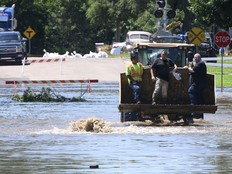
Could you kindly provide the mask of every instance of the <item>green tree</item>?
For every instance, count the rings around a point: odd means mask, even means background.
[[[205,28],[207,28],[207,26],[212,26],[212,24],[214,24],[219,27],[226,30],[230,27],[232,26],[232,12],[231,14],[232,1],[228,0],[223,0],[225,1],[219,0],[189,0],[190,5],[188,9],[193,13],[195,14],[195,19],[193,22]]]
[[[148,0],[150,1],[128,0],[89,0],[89,7],[87,11],[87,17],[94,26],[95,27],[99,28],[98,32],[104,33],[110,37],[106,39],[112,39],[112,33],[115,33],[115,37],[114,40],[117,41],[125,40],[125,36],[128,30],[144,30],[154,32],[155,30],[155,26],[156,20],[153,14],[154,13],[155,5],[154,1]],[[108,29],[104,31],[103,28]],[[109,32],[108,35],[107,31]]]
[[[1,0],[0,5],[3,6],[12,6],[12,4],[16,4],[15,11],[15,16],[18,21],[18,25],[17,30],[22,33],[30,26],[35,30],[36,34],[31,40],[32,50],[30,51],[34,54],[42,54],[44,48],[51,52],[65,53],[65,51],[76,51],[82,53],[87,53],[90,51],[95,51],[95,47],[94,43],[99,42],[110,44],[114,41],[124,41],[127,31],[132,30],[142,30],[154,33],[157,29],[158,24],[162,24],[162,19],[156,19],[154,13],[157,7],[154,0],[140,1],[142,0],[12,0]],[[232,1],[228,0],[167,0],[167,7],[176,10],[177,14],[174,19],[168,19],[169,23],[177,21],[180,21],[184,24],[181,31],[179,27],[172,31],[177,33],[189,31],[193,26],[197,26],[209,31],[213,24],[226,30],[232,25],[232,13],[230,13],[230,8],[232,5]]]
[[[88,4],[89,8],[87,8],[86,13],[86,17],[89,22],[94,29],[95,39],[96,42],[103,42],[109,44],[111,44],[112,38],[114,35],[113,27],[111,26],[114,26],[114,22],[111,17],[112,5],[114,4],[108,0],[88,0]]]
[[[167,2],[170,8],[176,11],[176,17],[174,19],[170,20],[170,22],[177,21],[181,21],[183,23],[182,30],[181,32],[184,33],[190,30],[191,30],[192,27],[195,26],[195,23],[191,22],[195,19],[195,16],[193,12],[192,13],[189,9],[188,10],[189,4],[188,0],[167,0]]]

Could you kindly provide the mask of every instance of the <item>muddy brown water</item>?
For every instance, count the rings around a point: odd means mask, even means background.
[[[128,174],[143,173],[232,173],[232,145],[231,141],[232,137],[232,89],[216,90],[218,110],[215,114],[205,114],[205,120],[192,126],[142,126],[131,123],[120,123],[120,114],[118,111],[118,92],[119,87],[118,83],[100,83],[91,85],[91,92],[84,95],[87,102],[46,103],[38,102],[17,102],[10,99],[14,93],[21,94],[27,87],[26,85],[18,86],[16,89],[12,86],[0,86],[0,100],[1,104],[0,117],[0,173],[63,173],[107,173]],[[104,125],[105,131],[97,133],[95,132],[87,132],[83,130],[73,131],[70,127],[71,123],[81,120],[84,121],[91,119],[101,120],[100,126]],[[86,89],[84,85],[61,85],[49,86],[58,93],[67,97],[71,97],[80,95],[80,91]],[[31,86],[35,90],[40,90],[42,86]]]

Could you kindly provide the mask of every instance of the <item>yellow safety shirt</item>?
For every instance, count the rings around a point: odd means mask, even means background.
[[[132,78],[136,81],[142,81],[143,69],[143,68],[142,64],[138,62],[137,64],[131,64],[127,67],[126,74],[127,75],[131,75]]]

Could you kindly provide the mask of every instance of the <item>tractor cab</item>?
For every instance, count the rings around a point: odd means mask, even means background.
[[[163,49],[165,49],[166,50],[168,54],[168,58],[171,58],[175,63],[178,67],[182,67],[188,64],[191,58],[189,57],[188,56],[188,52],[194,49],[194,45],[190,44],[180,43],[153,43],[143,44],[141,43],[140,45],[139,43],[135,49],[138,51],[139,55],[139,61],[145,66],[153,65],[152,64],[155,58],[161,57],[160,56]]]

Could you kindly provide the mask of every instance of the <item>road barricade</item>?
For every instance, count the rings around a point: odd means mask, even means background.
[[[74,83],[79,83],[84,84],[82,83],[88,84],[87,92],[91,92],[91,83],[98,83],[98,80],[96,79],[89,79],[87,80],[13,80],[5,81],[5,84],[8,85],[14,85],[15,90],[16,89],[16,85],[35,85],[52,84],[58,84],[65,83],[69,84]]]
[[[19,80],[5,81],[5,84],[11,84],[15,85],[20,84],[20,85],[25,84],[31,84],[35,85],[40,84],[45,84],[60,83],[98,83],[98,80],[96,79],[92,79],[94,80]]]
[[[43,59],[37,58],[39,59],[25,60],[26,59],[22,60],[22,76],[24,73],[24,69],[25,65],[35,63],[51,63],[60,62],[60,74],[62,74],[62,62],[66,60],[65,57],[62,57],[58,58],[41,58]]]
[[[65,58],[59,58],[51,59],[45,58],[47,59],[39,59],[27,60],[23,60],[24,62],[24,64],[39,63],[51,63],[56,62],[65,61]]]

